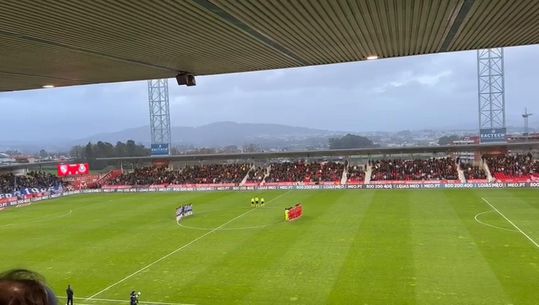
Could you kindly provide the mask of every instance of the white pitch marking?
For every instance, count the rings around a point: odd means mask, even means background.
[[[503,227],[499,227],[494,225],[483,222],[477,218],[483,214],[494,212],[494,210],[489,210],[487,211],[476,214],[474,218],[476,221],[477,222],[486,226],[488,226],[494,228],[508,231],[513,232],[518,232],[517,230],[504,228]]]
[[[226,231],[239,230],[243,230],[258,229],[268,227],[268,226],[276,224],[277,223],[272,223],[274,224],[268,224],[253,226],[242,227],[230,228],[223,228],[219,230],[221,231]],[[179,226],[186,229],[198,230],[207,231],[215,229],[213,228],[200,227],[188,226],[184,225],[178,222],[178,226]]]
[[[147,304],[172,305],[195,305],[197,304],[183,303],[162,302],[144,301],[140,301],[139,304]],[[127,303],[131,302],[128,300],[112,299],[94,298],[89,301],[116,302]],[[89,298],[79,297],[74,297],[74,299],[78,299],[83,300],[83,299],[87,299]],[[77,302],[77,304],[82,305],[91,305],[89,304],[85,304]],[[61,297],[61,296],[57,298],[66,299],[66,297]]]
[[[539,248],[539,244],[536,242],[529,236],[524,232],[516,225],[489,202],[484,198],[482,196],[481,199],[485,202],[499,214],[505,219],[514,227],[521,233],[529,240],[538,248]]]
[[[91,300],[96,296],[123,282],[128,279],[145,270],[159,262],[182,250],[187,247],[201,239],[217,231],[228,224],[241,217],[257,209],[251,209],[235,217],[212,230],[206,233],[183,245],[171,252],[165,255],[149,264],[134,272],[120,280],[110,285],[87,298],[84,300],[87,301]],[[268,201],[267,203],[271,202],[289,193],[291,191],[288,191]]]
[[[10,224],[1,225],[0,228],[14,225],[18,225],[23,224],[23,225],[28,224],[43,222],[55,219],[66,217],[72,214],[73,210],[70,210],[70,211],[64,214],[55,216],[47,217],[41,217],[36,220],[26,222],[8,223]]]

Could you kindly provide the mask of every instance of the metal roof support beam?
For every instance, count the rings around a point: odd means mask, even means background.
[[[221,19],[245,33],[249,35],[261,43],[279,52],[285,56],[304,66],[309,65],[310,64],[294,53],[276,42],[270,38],[262,34],[254,29],[244,22],[235,17],[224,10],[210,1],[208,0],[191,0],[195,3],[201,7],[212,13]]]
[[[439,51],[441,52],[445,52],[449,51],[449,47],[454,40],[456,35],[459,31],[463,23],[475,1],[476,0],[464,0],[460,7],[458,12],[453,21],[450,29],[442,44],[442,45]]]
[[[78,52],[97,56],[121,62],[140,65],[152,68],[164,70],[173,72],[177,72],[177,69],[169,67],[154,64],[126,58],[115,56],[101,52],[91,50],[73,46],[38,38],[22,35],[16,33],[0,30],[0,35],[4,35],[10,37],[28,41],[36,43],[43,44],[66,49]]]

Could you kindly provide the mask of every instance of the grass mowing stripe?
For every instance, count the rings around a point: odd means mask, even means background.
[[[536,242],[529,236],[524,232],[516,225],[502,213],[494,206],[487,200],[483,197],[481,197],[481,199],[497,212],[500,215],[505,219],[514,227],[521,233],[529,240],[535,245],[535,247],[539,248],[539,244]]]
[[[0,225],[0,228],[9,226],[18,225],[25,225],[35,223],[43,222],[52,220],[66,217],[72,214],[73,210],[69,210],[69,212],[59,215],[49,216],[41,217],[35,220],[33,220],[26,222],[15,222],[2,225]]]
[[[235,222],[233,226],[252,224],[269,219],[280,220],[278,224],[264,229],[245,231],[226,231],[221,230],[188,250],[181,254],[185,257],[192,257],[198,253],[204,253],[203,262],[199,260],[190,265],[177,268],[177,272],[182,274],[181,280],[176,281],[173,288],[182,298],[182,302],[208,304],[260,304],[260,298],[264,299],[264,291],[258,291],[253,294],[257,300],[244,300],[257,288],[257,284],[265,284],[263,288],[269,288],[271,293],[268,299],[275,299],[275,291],[280,291],[280,296],[284,292],[274,286],[289,278],[283,278],[274,284],[273,278],[265,281],[265,275],[269,273],[274,277],[279,277],[283,268],[283,263],[277,263],[283,255],[301,236],[298,232],[298,227],[302,224],[304,219],[291,223],[285,222],[282,210],[255,208],[256,212]],[[303,202],[305,210],[312,216],[314,193],[306,191],[295,193],[293,201]],[[283,209],[291,204],[292,200],[273,201],[272,206],[279,206]],[[170,266],[178,265],[173,260],[182,260],[181,256],[177,256],[166,262]],[[146,277],[156,277],[160,271],[152,269],[152,273]],[[278,266],[278,271],[272,272],[273,266]],[[275,303],[283,303],[275,300]]]
[[[307,304],[312,305],[327,304],[326,299],[330,293],[344,261],[355,232],[352,228],[357,227],[358,210],[362,211],[364,206],[359,200],[365,193],[347,193],[335,191],[311,192],[301,195],[301,200],[304,204],[305,217],[293,223],[285,223],[281,226],[266,230],[259,235],[256,243],[265,248],[269,255],[266,259],[271,261],[266,263],[254,273],[250,292],[242,297],[240,304],[267,304],[267,300],[272,300],[273,304]],[[335,211],[348,210],[345,216]],[[274,291],[279,291],[278,296]]]
[[[415,263],[416,299],[415,304],[422,305],[435,304],[439,305],[474,304],[506,305],[512,303],[490,262],[484,255],[477,243],[477,237],[473,233],[477,231],[486,232],[493,235],[510,236],[514,233],[495,230],[479,225],[474,221],[473,216],[477,211],[473,201],[475,197],[462,191],[445,190],[441,191],[424,190],[423,193],[416,192],[411,194],[413,243],[414,250],[413,255]]]
[[[215,232],[228,224],[241,217],[250,213],[256,209],[251,209],[233,218],[212,230],[207,232],[206,233],[183,245],[171,252],[167,254],[147,265],[134,272],[120,280],[95,293],[86,299],[87,302],[92,299],[96,296],[123,282],[128,279],[147,269],[152,266],[178,252],[201,239]],[[282,194],[268,201],[267,204],[289,193],[290,191]]]
[[[481,198],[491,196],[497,199],[503,198],[506,215],[515,215],[512,219],[518,219],[519,223],[524,215],[520,213],[524,206],[513,196],[522,192],[536,193],[536,190],[504,190],[476,190],[446,191],[450,203],[473,239],[475,246],[488,264],[488,270],[480,266],[475,262],[469,259],[469,255],[465,254],[453,253],[453,257],[459,261],[467,264],[467,270],[474,271],[469,275],[465,276],[466,271],[459,273],[458,282],[465,287],[470,287],[472,292],[469,296],[463,294],[459,295],[459,300],[466,300],[466,304],[474,304],[505,305],[509,304],[530,305],[536,305],[539,298],[539,292],[537,288],[537,279],[539,275],[539,253],[535,247],[531,246],[527,239],[516,236],[514,232],[496,230],[477,224],[472,217],[480,211],[484,211],[487,206]],[[487,221],[500,227],[513,228],[505,219],[493,211]],[[501,285],[496,285],[490,280],[486,281],[489,268],[494,274]],[[456,301],[451,304],[460,303]]]
[[[364,191],[347,190],[323,191],[295,191],[229,224],[223,228],[250,227],[282,220],[282,209],[295,202],[304,202],[305,215],[299,222],[278,224],[255,230],[219,230],[88,301],[75,300],[89,305],[126,304],[131,290],[142,291],[141,303],[150,304],[157,302],[183,304],[244,305],[294,304],[299,305],[361,304],[378,305],[399,304],[538,305],[539,250],[518,233],[490,228],[475,221],[474,216],[489,209],[477,218],[485,223],[518,231],[504,218],[482,200],[482,196],[539,244],[539,189],[476,190]],[[251,196],[261,196],[260,192],[221,193],[96,194],[62,198],[0,213],[0,224],[17,223],[0,229],[0,269],[25,268],[42,273],[52,289],[61,293],[69,282],[81,297],[90,295],[205,233],[178,228],[174,220],[174,211],[179,203],[190,202],[195,206],[196,217],[188,218],[184,224],[212,229],[249,210]],[[66,214],[72,208],[72,215],[57,220],[35,223],[25,223],[40,217]],[[286,191],[276,191],[264,196],[268,201]],[[98,297],[117,301],[98,301]]]
[[[328,299],[327,304],[347,304],[351,299],[356,304],[413,304],[415,299],[415,288],[409,281],[415,274],[415,267],[413,261],[409,193],[405,191],[395,191],[375,191],[372,202],[364,212],[360,224],[354,232],[354,239],[348,252],[345,263],[342,267],[338,278]]]

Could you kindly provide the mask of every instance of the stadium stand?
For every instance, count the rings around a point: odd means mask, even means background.
[[[215,184],[232,184],[239,185],[243,182],[249,185],[288,183],[340,183],[346,166],[344,162],[324,161],[312,161],[300,160],[296,161],[275,162],[255,167],[250,164],[217,164],[191,165],[179,170],[172,170],[160,167],[149,167],[137,168],[132,172],[123,174],[110,180],[109,185],[124,185],[139,186],[156,185]],[[456,162],[452,157],[439,158],[404,160],[398,159],[369,161],[371,175],[369,181],[459,181],[458,167],[466,180],[485,180],[489,179],[487,171],[481,167],[468,162],[460,161]],[[522,177],[529,180],[531,176],[539,177],[539,161],[533,161],[531,155],[500,155],[484,157],[494,177],[499,180]],[[367,176],[367,165],[356,165],[347,167],[347,183],[365,183]]]
[[[4,174],[0,175],[0,193],[10,193],[13,191],[14,185],[14,175],[10,173],[6,174]]]
[[[270,183],[287,182],[291,182],[304,181],[305,179],[307,169],[305,164],[302,160],[297,162],[290,162],[274,163],[276,162],[270,164],[271,168],[269,175],[264,182]]]
[[[495,179],[499,181],[516,180],[520,180],[524,181],[535,175],[537,173],[533,157],[530,153],[526,154],[506,154],[488,155],[482,156],[487,163],[491,173]]]
[[[259,183],[263,182],[263,180],[266,174],[267,170],[267,168],[265,167],[257,167],[252,170],[249,171],[248,176],[246,182],[249,183]]]
[[[463,171],[466,180],[482,180],[487,179],[487,175],[485,171],[483,169],[476,165],[474,165],[470,163],[461,162],[459,165],[461,170]]]
[[[172,171],[168,171],[162,167],[143,167],[141,168],[137,168],[132,172],[123,174],[110,181],[109,180],[109,184],[116,185],[141,185],[164,184],[169,184],[176,176],[178,174]]]
[[[112,185],[151,185],[174,184],[201,184],[240,183],[247,174],[251,166],[248,164],[212,164],[210,165],[201,165],[187,166],[180,171],[167,169],[162,167],[145,167],[136,169],[130,173],[125,173],[109,182]]]
[[[344,164],[340,162],[308,162],[301,160],[302,161],[291,162],[287,161],[278,163],[271,163],[271,170],[269,175],[264,182],[268,183],[293,182],[313,183],[324,182],[339,182],[341,178],[344,168]]]
[[[16,176],[11,173],[5,174],[0,175],[0,193],[10,193],[21,190],[27,188],[43,188],[56,187],[63,184],[57,176],[45,172],[31,171],[26,175]]]
[[[355,165],[348,168],[348,172],[347,181],[351,183],[360,183],[364,182],[366,174],[365,172],[366,170],[366,166],[356,165]]]
[[[331,161],[327,162],[321,163],[321,171],[319,176],[319,180],[323,182],[337,182],[341,180],[345,165],[344,163]]]
[[[210,165],[202,165],[188,166],[181,171],[178,178],[172,182],[175,184],[208,184],[231,183],[239,184],[247,174],[251,167],[251,164],[212,164]]]
[[[400,160],[385,160],[371,161],[372,171],[371,181],[381,181],[400,180],[404,181],[409,180],[419,181],[434,180],[457,180],[458,176],[456,164],[452,158],[443,158],[437,159],[434,158],[430,159]]]

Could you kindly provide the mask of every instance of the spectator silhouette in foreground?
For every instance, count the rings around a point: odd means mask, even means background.
[[[0,274],[0,305],[57,305],[57,301],[53,292],[45,284],[43,277],[40,275],[31,271],[22,269],[15,269]]]

